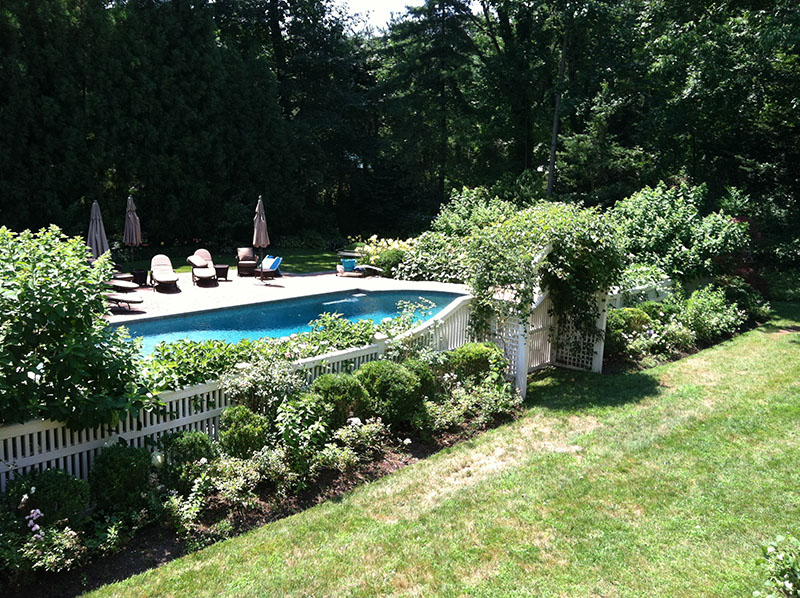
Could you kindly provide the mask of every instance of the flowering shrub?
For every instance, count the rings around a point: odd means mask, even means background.
[[[29,512],[34,511],[44,516],[43,520],[49,527],[60,521],[65,520],[73,527],[77,526],[83,519],[89,506],[89,483],[75,477],[65,471],[56,469],[49,469],[42,472],[36,471],[18,475],[10,481],[6,490],[6,497],[11,508]]]
[[[289,461],[294,471],[300,474],[304,474],[310,470],[315,452],[323,446],[331,438],[331,430],[330,425],[334,410],[332,405],[326,403],[320,395],[307,393],[283,402],[278,411],[276,422]]]
[[[763,553],[763,562],[767,577],[763,590],[754,592],[754,596],[762,598],[800,598],[800,539],[790,535],[778,537],[773,541],[762,547]]]
[[[679,316],[680,321],[695,332],[699,343],[710,343],[720,338],[734,333],[739,326],[745,321],[746,315],[735,303],[730,305],[726,303],[724,291],[713,286],[707,286],[693,292],[686,302],[684,308]]]
[[[220,380],[223,390],[230,399],[239,404],[247,407],[252,411],[266,416],[270,421],[274,420],[279,405],[284,400],[301,389],[304,383],[303,378],[295,371],[290,362],[279,357],[271,359],[262,358],[253,363],[249,363],[225,372]]]
[[[32,536],[24,545],[21,551],[22,557],[34,571],[40,570],[52,573],[57,573],[69,570],[81,563],[87,557],[87,548],[83,545],[81,535],[69,527],[65,527],[61,529],[48,529]]]
[[[437,433],[467,429],[482,429],[495,422],[511,416],[522,407],[522,399],[511,386],[500,379],[490,377],[478,382],[464,382],[451,373],[444,378],[446,389],[442,401],[424,401],[421,410],[415,414],[413,426],[422,432]]]
[[[356,244],[356,248],[362,255],[362,260],[369,264],[375,265],[380,255],[389,250],[398,250],[406,252],[413,248],[414,239],[406,239],[406,240],[387,238],[380,238],[376,235],[373,236],[364,241],[357,239],[352,239]]]

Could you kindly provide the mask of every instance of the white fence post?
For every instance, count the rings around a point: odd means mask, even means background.
[[[516,368],[515,385],[521,397],[525,398],[527,392],[528,358],[527,328],[525,322],[521,321],[517,324],[517,335]]]

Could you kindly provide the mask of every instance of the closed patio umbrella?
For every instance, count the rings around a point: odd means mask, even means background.
[[[259,194],[258,204],[257,202],[254,220],[254,227],[253,246],[257,248],[264,248],[270,245],[270,240],[268,235],[266,218],[262,198]],[[259,262],[261,257],[259,254]]]
[[[133,266],[133,248],[139,246],[142,240],[140,220],[136,212],[136,208],[133,199],[129,196],[127,202],[125,221],[123,236],[123,244],[130,247],[131,269]]]
[[[96,200],[92,203],[89,229],[87,237],[87,244],[91,250],[93,257],[97,258],[104,253],[109,250],[109,246],[104,228],[104,226],[98,202]]]

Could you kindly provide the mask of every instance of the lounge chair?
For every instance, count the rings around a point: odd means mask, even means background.
[[[205,249],[197,249],[193,255],[188,257],[187,261],[192,267],[192,283],[196,285],[199,280],[208,281],[217,281],[217,275],[210,252]]]
[[[276,276],[280,276],[281,274],[279,269],[282,261],[282,257],[277,257],[267,256],[262,262],[261,267],[255,269],[255,273],[259,276],[260,280],[274,279]]]
[[[106,300],[114,307],[121,308],[124,303],[126,306],[127,310],[131,310],[131,305],[137,304],[141,304],[143,301],[141,297],[137,297],[135,294],[108,293],[104,295]]]
[[[151,262],[150,277],[150,284],[157,288],[161,286],[171,286],[177,288],[178,276],[173,267],[170,258],[163,254],[158,254],[152,258]]]
[[[250,276],[254,275],[256,267],[258,264],[253,248],[247,247],[237,248],[237,272],[238,276]]]

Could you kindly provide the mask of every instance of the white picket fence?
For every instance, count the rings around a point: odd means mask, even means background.
[[[98,428],[77,432],[67,429],[63,423],[41,420],[35,420],[20,424],[0,426],[0,491],[5,491],[8,480],[17,472],[55,468],[62,469],[82,479],[87,479],[94,458],[103,446],[121,439],[134,446],[151,446],[163,435],[170,432],[189,430],[199,430],[217,439],[220,414],[230,403],[216,381],[173,392],[162,393],[159,397],[166,405],[165,413],[142,412],[135,416],[129,416],[112,428]],[[459,297],[431,319],[400,337],[419,346],[427,346],[437,350],[449,350],[467,342],[467,328],[471,296]],[[372,345],[339,351],[294,362],[295,369],[305,372],[305,379],[308,384],[324,373],[353,371],[365,363],[383,358],[388,345],[388,339],[381,334]]]
[[[195,430],[203,432],[216,439],[218,433],[219,415],[229,404],[217,381],[159,395],[166,407],[163,413],[143,411],[135,416],[129,415],[113,427],[102,427],[80,431],[69,430],[63,423],[46,420],[34,420],[21,424],[8,425],[0,427],[0,491],[5,491],[7,481],[17,472],[55,468],[62,469],[82,479],[87,479],[95,456],[106,445],[123,438],[130,445],[140,447],[149,445],[149,441],[155,441],[165,433],[186,430]]]
[[[151,446],[165,433],[186,430],[199,430],[217,439],[220,413],[230,404],[217,382],[210,382],[174,392],[162,393],[159,398],[167,405],[165,412],[142,412],[135,416],[129,416],[112,428],[99,428],[77,432],[69,430],[62,423],[43,420],[37,420],[0,427],[0,491],[4,491],[8,481],[17,472],[55,468],[63,469],[80,478],[87,479],[94,458],[104,446],[122,439],[132,446]],[[551,365],[593,371],[602,370],[603,341],[585,343],[553,342],[553,338],[570,339],[574,335],[573,331],[558,326],[552,313],[552,302],[545,292],[538,298],[530,319],[523,325],[516,319],[511,319],[500,325],[496,323],[486,339],[498,343],[502,347],[510,365],[507,373],[523,396],[527,393],[527,373]],[[393,342],[404,342],[417,348],[430,348],[437,351],[452,350],[470,341],[469,322],[472,296],[463,296],[455,300],[437,315],[414,329],[396,338]],[[295,370],[304,372],[307,384],[324,373],[352,372],[365,363],[383,358],[391,341],[384,336],[378,336],[372,345],[339,351],[295,362]],[[605,329],[606,299],[604,295],[599,298],[601,312],[598,327]],[[570,348],[582,347],[577,353]]]

